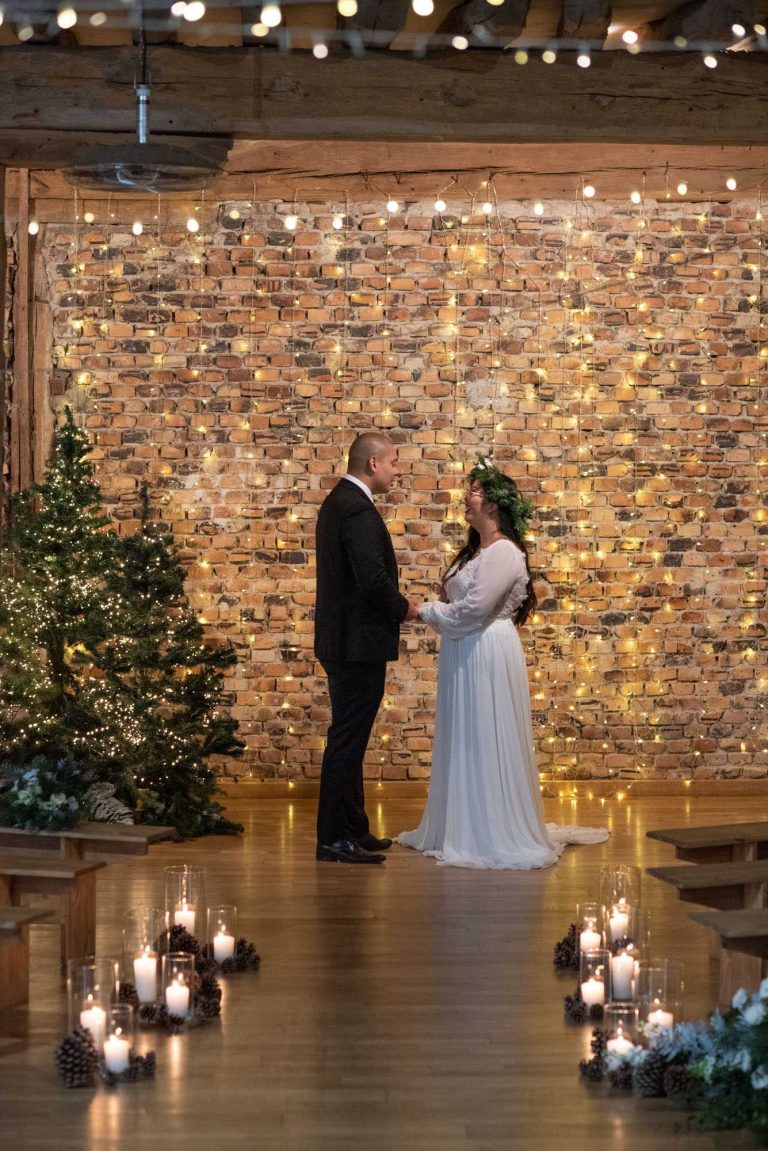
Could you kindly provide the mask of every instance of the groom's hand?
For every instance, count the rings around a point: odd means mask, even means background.
[[[418,619],[418,606],[415,601],[409,599],[409,608],[406,617],[406,622],[412,622]]]

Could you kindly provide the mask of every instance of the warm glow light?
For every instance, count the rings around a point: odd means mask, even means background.
[[[281,23],[282,17],[282,13],[278,4],[273,3],[269,3],[262,8],[261,15],[261,22],[269,28],[277,27]]]
[[[400,210],[400,206],[398,201],[394,199],[389,199],[386,204],[387,211],[391,214],[396,214]]]
[[[713,69],[717,67],[718,61],[713,55],[709,54],[703,57],[703,62],[707,68]]]
[[[344,225],[344,217],[340,215],[335,215],[332,221],[332,225],[335,230],[341,230]]]
[[[202,19],[206,12],[206,5],[199,0],[194,0],[185,4],[183,12],[184,18],[190,22],[196,22]]]
[[[337,10],[340,15],[347,18],[353,17],[358,12],[358,5],[357,0],[337,0]]]
[[[89,224],[93,223],[95,219],[95,214],[89,211],[84,213],[84,221]]]
[[[258,22],[251,25],[251,34],[257,37],[264,37],[269,33],[269,29],[267,25],[262,22]]]
[[[684,181],[680,181],[677,186],[677,191],[679,195],[683,196],[687,193],[688,189],[687,183]]]
[[[312,52],[316,59],[325,59],[329,53],[328,47],[323,43],[318,43],[313,46]]]
[[[735,191],[737,187],[737,183],[736,178],[730,177],[726,180],[726,185],[727,189],[731,191]]]
[[[533,208],[534,214],[541,217],[544,213],[544,206],[542,202],[538,201],[534,203]]]
[[[197,233],[200,228],[200,224],[198,220],[194,217],[189,217],[186,222],[186,226],[187,230],[191,233]]]
[[[106,13],[102,11],[97,11],[90,16],[89,21],[92,26],[101,26],[106,22],[107,18]]]
[[[463,51],[469,47],[469,42],[467,38],[461,35],[457,35],[452,38],[452,45],[456,50]]]
[[[732,31],[734,35],[738,38],[743,38],[746,34],[746,28],[742,24],[738,23],[734,23],[732,26]]]
[[[434,203],[434,207],[435,211],[441,213],[445,211],[447,207],[446,202],[441,198],[437,198]]]
[[[143,224],[139,221],[135,221],[132,226],[132,231],[135,236],[140,236],[143,232]]]
[[[586,184],[583,189],[583,193],[584,197],[590,199],[595,196],[596,190],[594,186],[590,184]]]
[[[186,6],[186,0],[176,0],[171,7],[171,14],[175,17],[179,17],[183,16]]]
[[[627,44],[636,44],[638,40],[638,33],[632,29],[628,29],[623,32],[622,37],[623,42]]]
[[[298,222],[298,217],[294,214],[289,214],[284,217],[284,225],[287,230],[293,231],[297,228]]]
[[[59,27],[63,29],[68,29],[73,27],[77,22],[77,14],[74,8],[69,6],[61,8],[58,12],[56,19]]]
[[[578,66],[585,69],[590,67],[591,63],[591,58],[589,54],[585,53],[581,53],[577,58],[577,62]]]
[[[551,64],[555,62],[557,58],[557,55],[555,51],[550,49],[546,49],[542,54],[542,61],[547,64]]]
[[[636,204],[640,204],[642,200],[641,192],[635,190],[631,192],[630,197],[632,203]]]
[[[28,233],[33,236],[38,234],[40,225],[36,220],[31,220],[28,225]]]
[[[412,0],[412,8],[415,14],[424,17],[431,15],[434,10],[434,4],[433,0]]]
[[[484,215],[488,215],[492,214],[493,210],[493,204],[489,201],[485,201],[481,206],[481,210]]]

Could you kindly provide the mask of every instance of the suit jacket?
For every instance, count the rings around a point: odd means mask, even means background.
[[[319,512],[316,534],[316,563],[315,654],[320,661],[391,661],[398,659],[399,627],[408,612],[408,600],[398,591],[398,570],[390,535],[371,499],[353,483],[342,478],[324,500]]]

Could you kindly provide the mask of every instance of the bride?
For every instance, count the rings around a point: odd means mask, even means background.
[[[545,825],[535,757],[525,656],[515,625],[522,625],[537,604],[524,540],[533,506],[520,496],[514,482],[481,456],[470,474],[466,506],[468,541],[452,562],[442,581],[443,601],[421,604],[418,616],[441,634],[432,770],[426,809],[418,827],[397,837],[400,843],[437,858],[441,864],[479,868],[529,869],[553,865],[568,843],[600,843],[609,837],[606,829]]]

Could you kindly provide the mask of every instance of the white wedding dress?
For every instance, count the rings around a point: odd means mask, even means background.
[[[512,618],[526,596],[527,570],[523,553],[506,537],[478,551],[466,565],[447,581],[448,603],[432,602],[423,606],[419,615],[441,634],[432,770],[427,804],[419,827],[398,836],[398,841],[448,865],[476,868],[532,869],[553,865],[568,843],[600,843],[608,838],[607,829],[545,824],[534,748],[525,654]]]

